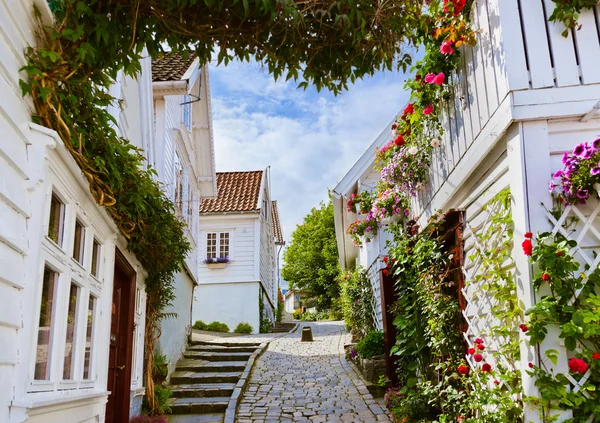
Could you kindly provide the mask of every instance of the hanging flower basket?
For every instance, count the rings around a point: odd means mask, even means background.
[[[385,225],[395,224],[401,222],[403,217],[401,214],[395,214],[393,215],[388,217],[384,217],[381,222]]]

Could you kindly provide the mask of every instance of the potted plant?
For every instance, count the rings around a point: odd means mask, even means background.
[[[225,268],[226,266],[230,261],[228,257],[220,257],[216,258],[207,258],[203,261],[207,266],[208,268],[219,269]]]
[[[600,138],[596,138],[592,143],[587,142],[579,144],[574,148],[572,154],[564,153],[562,160],[564,167],[556,171],[553,175],[554,180],[550,181],[550,192],[555,192],[558,188],[558,196],[566,205],[575,204],[585,204],[589,199],[600,196]]]
[[[409,201],[405,193],[385,184],[381,184],[384,185],[379,188],[377,197],[373,202],[372,209],[377,220],[383,224],[390,224],[399,222],[409,215]]]
[[[362,220],[358,220],[351,224],[347,230],[347,234],[351,236],[353,241],[354,245],[358,246],[361,245],[363,239],[368,242],[376,235],[378,227],[378,223],[375,219],[374,211],[370,211],[366,218]]]

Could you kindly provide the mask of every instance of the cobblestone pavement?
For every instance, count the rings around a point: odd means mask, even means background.
[[[239,406],[236,423],[273,422],[390,422],[389,418],[375,401],[343,357],[343,345],[350,340],[342,322],[317,322],[311,324],[314,342],[300,342],[301,328],[294,333],[282,338],[274,339],[254,367],[248,387]]]

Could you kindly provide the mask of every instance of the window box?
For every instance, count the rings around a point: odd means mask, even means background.
[[[204,259],[204,262],[207,266],[208,268],[217,269],[221,269],[226,267],[229,262],[230,261],[228,257],[210,258],[211,257]]]

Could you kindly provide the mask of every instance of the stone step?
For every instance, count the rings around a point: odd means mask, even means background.
[[[247,361],[253,353],[247,352],[221,352],[199,351],[193,351],[187,350],[184,354],[184,358],[189,359],[194,359],[210,361]]]
[[[223,412],[226,410],[229,403],[229,397],[201,397],[197,398],[173,398],[169,400],[169,406],[172,414],[210,413]]]
[[[188,348],[188,351],[195,351],[218,352],[250,352],[250,353],[254,352],[257,348],[256,346],[232,346],[210,345],[205,345],[202,344],[198,345],[194,345]]]
[[[193,346],[198,345],[216,346],[233,347],[256,347],[260,346],[260,343],[250,342],[218,342],[206,341],[192,340],[189,344]]]
[[[172,375],[170,381],[172,385],[207,383],[236,383],[239,379],[242,372],[210,372],[176,371]]]
[[[222,397],[231,396],[235,387],[235,383],[197,383],[195,384],[171,385],[170,388],[173,393],[173,397],[177,398],[202,397]]]
[[[186,415],[177,414],[167,415],[168,423],[223,423],[224,419],[224,413],[211,413],[209,414],[184,414]]]
[[[185,370],[197,372],[223,372],[244,371],[247,361],[212,361],[188,359],[181,359],[177,365],[176,370]]]

